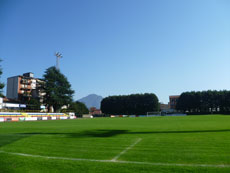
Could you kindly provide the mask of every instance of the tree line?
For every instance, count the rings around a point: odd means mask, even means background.
[[[148,112],[152,112],[160,110],[159,109],[159,104],[158,99],[156,95],[152,93],[146,93],[144,94],[137,94],[127,95],[111,96],[104,98],[101,102],[101,108],[102,112],[106,114],[121,115],[144,115]]]
[[[194,92],[196,91],[189,92],[185,92],[181,94],[178,100],[176,107],[176,109],[184,112],[195,113],[211,113],[215,112],[222,113],[229,113],[230,111],[230,91],[225,90],[221,91],[217,91],[215,90],[213,91],[209,90],[207,91],[202,91]]]

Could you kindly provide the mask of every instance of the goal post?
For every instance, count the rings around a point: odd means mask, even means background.
[[[161,116],[161,112],[147,112],[147,117],[154,116]]]

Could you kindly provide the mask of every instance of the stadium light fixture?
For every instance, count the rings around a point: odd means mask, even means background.
[[[57,52],[55,53],[56,59],[56,69],[59,70],[60,69],[59,66],[59,59],[63,57],[61,53]]]

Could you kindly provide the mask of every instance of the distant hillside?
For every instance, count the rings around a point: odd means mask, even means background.
[[[91,94],[78,100],[80,102],[84,103],[87,107],[88,108],[93,107],[97,107],[95,108],[100,109],[100,105],[103,98],[104,97],[95,94]]]

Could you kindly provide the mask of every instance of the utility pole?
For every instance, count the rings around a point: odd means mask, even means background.
[[[59,59],[62,58],[62,54],[58,52],[55,53],[56,59],[56,69],[59,70],[60,70],[59,65]]]

